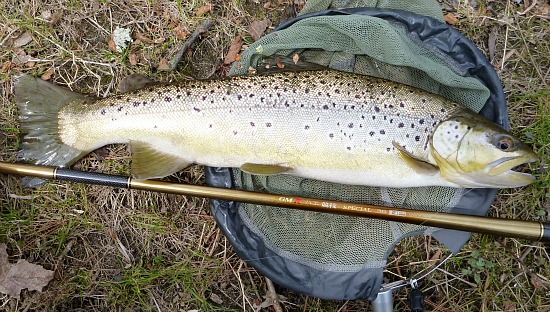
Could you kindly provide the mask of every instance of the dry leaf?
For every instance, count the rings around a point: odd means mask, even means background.
[[[131,65],[137,65],[138,63],[138,58],[136,54],[132,52],[128,55],[128,60]]]
[[[0,244],[0,292],[16,298],[20,298],[20,293],[22,289],[27,289],[30,291],[36,290],[41,292],[43,287],[47,285],[53,278],[54,272],[43,268],[42,266],[30,263],[25,260],[20,259],[17,263],[11,265],[8,261],[8,257],[5,244]]]
[[[50,20],[51,19],[53,15],[50,10],[45,10],[41,12],[41,17],[46,20]]]
[[[255,41],[259,39],[264,33],[267,28],[269,21],[268,19],[265,19],[261,21],[253,21],[250,26],[248,31],[252,37]]]
[[[10,61],[5,61],[7,62],[3,63],[2,68],[1,66],[0,72],[5,73],[12,69],[14,66],[14,64]]]
[[[460,22],[460,21],[454,14],[449,12],[444,17],[445,22],[450,25],[454,25]]]
[[[163,58],[162,58],[159,63],[158,69],[161,70],[171,70],[171,67],[167,59]]]
[[[109,49],[114,52],[119,52],[117,51],[116,42],[115,44],[114,40],[112,36],[109,38],[108,45]]]
[[[153,43],[153,40],[150,39],[141,33],[137,32],[135,36],[137,40],[139,40],[143,42],[149,43]]]
[[[153,43],[158,44],[163,43],[165,40],[165,38],[156,38],[158,39],[154,39],[153,42]]]
[[[531,274],[530,281],[533,286],[535,289],[539,289],[543,287],[543,285],[540,280],[535,274]]]
[[[212,9],[212,5],[210,4],[198,8],[195,13],[195,16],[199,17],[211,11]]]
[[[272,6],[271,2],[267,2],[262,6],[266,9],[268,9]]]
[[[41,79],[47,81],[51,79],[51,78],[54,73],[54,68],[51,68],[49,69],[41,75]]]
[[[503,302],[503,310],[506,312],[511,312],[516,311],[516,304],[508,300]]]
[[[184,39],[188,34],[188,33],[185,29],[185,28],[181,26],[177,26],[174,30],[176,34],[176,38],[180,40]]]
[[[31,56],[27,54],[26,53],[24,50],[20,49],[15,49],[14,52],[15,52],[15,56],[13,57],[11,61],[14,65],[18,65],[27,63],[29,60]]]
[[[293,58],[292,58],[294,63],[297,64],[300,58],[298,54],[294,54]]]
[[[276,58],[276,63],[277,67],[282,69],[283,68],[286,66],[284,64],[280,62],[279,58]]]
[[[27,31],[14,40],[13,45],[16,49],[17,48],[21,47],[31,42],[32,40],[32,38],[29,32]]]
[[[240,51],[243,44],[244,43],[241,36],[239,34],[233,41],[231,44],[227,53],[224,60],[224,64],[227,65],[232,63],[237,60],[237,56]]]

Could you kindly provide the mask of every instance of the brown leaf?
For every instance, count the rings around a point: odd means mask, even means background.
[[[7,62],[3,63],[2,68],[1,66],[0,72],[5,73],[12,69],[14,66],[14,64],[10,61],[5,61]]]
[[[114,52],[118,52],[116,45],[116,42],[115,44],[114,40],[112,36],[109,38],[108,45],[109,49]]]
[[[262,6],[266,9],[268,9],[272,6],[271,2],[267,2]]]
[[[241,36],[239,34],[233,41],[231,44],[227,53],[224,60],[224,64],[227,65],[232,63],[237,60],[237,56],[240,51],[243,44],[244,43]]]
[[[543,287],[543,285],[540,280],[535,274],[531,274],[530,281],[534,288],[539,289]]]
[[[300,58],[298,54],[294,54],[293,58],[292,58],[294,63],[297,64]]]
[[[153,43],[153,40],[152,40],[141,33],[137,32],[135,36],[137,40],[139,40],[143,42],[149,43]]]
[[[207,4],[209,5],[202,6],[197,9],[195,13],[195,16],[199,17],[211,11],[212,10],[212,6],[211,4]]]
[[[460,21],[454,14],[449,12],[445,16],[444,14],[444,19],[446,23],[450,25],[454,25],[460,22]]]
[[[31,42],[32,40],[32,38],[29,32],[27,31],[19,36],[19,37],[15,39],[13,43],[13,47],[18,48],[23,46]]]
[[[54,73],[54,68],[51,68],[49,69],[41,75],[41,79],[47,81],[51,79],[51,78]]]
[[[506,312],[511,312],[516,311],[516,304],[508,300],[503,302],[503,310]]]
[[[153,43],[158,44],[163,43],[165,40],[165,38],[156,38],[158,39],[154,39],[153,42]]]
[[[277,59],[276,57],[276,63],[277,67],[282,69],[283,68],[286,66],[282,63],[281,62],[278,57]]]
[[[159,63],[158,69],[161,70],[165,70],[170,71],[171,69],[171,67],[167,59],[163,58],[162,58]]]
[[[138,57],[134,52],[130,52],[128,56],[128,60],[131,65],[137,65],[138,63]]]
[[[185,28],[180,25],[175,28],[174,29],[174,30],[176,34],[176,38],[180,40],[184,39],[188,34],[188,33],[185,29]]]
[[[259,39],[264,33],[267,28],[269,21],[267,18],[261,21],[253,21],[250,26],[248,30],[249,33],[255,41]]]
[[[20,298],[20,293],[22,289],[27,289],[30,291],[36,290],[41,292],[43,287],[47,285],[53,278],[55,272],[45,269],[41,266],[27,262],[26,260],[20,259],[16,264],[10,264],[8,261],[8,256],[6,250],[6,245],[2,243],[0,246],[0,292],[16,298]]]

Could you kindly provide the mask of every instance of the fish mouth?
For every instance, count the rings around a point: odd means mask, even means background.
[[[503,180],[501,180],[504,184],[506,180],[510,185],[517,186],[523,186],[531,183],[536,179],[533,175],[526,173],[514,171],[515,168],[521,165],[528,163],[534,162],[538,160],[537,156],[533,153],[534,154],[529,153],[528,155],[509,157],[502,158],[490,164],[486,167],[487,174],[491,176],[497,176]]]

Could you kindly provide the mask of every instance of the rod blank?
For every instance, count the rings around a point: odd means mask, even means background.
[[[190,196],[233,201],[262,205],[274,206],[287,208],[371,218],[450,229],[531,240],[550,241],[550,224],[540,222],[465,215],[371,205],[286,195],[280,194],[271,194],[231,189],[174,183],[152,180],[137,180],[127,177],[105,174],[80,171],[62,168],[0,162],[0,173],[74,182],[167,193]]]

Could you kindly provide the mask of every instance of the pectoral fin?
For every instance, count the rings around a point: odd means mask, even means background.
[[[398,150],[401,157],[413,170],[420,174],[433,175],[439,172],[439,168],[436,166],[416,157],[416,156],[407,151],[405,148],[394,141],[392,141],[392,145]]]
[[[147,179],[164,177],[174,173],[190,165],[189,162],[179,157],[161,152],[148,143],[136,141],[130,141],[130,148],[132,155],[132,161],[131,168],[133,177],[137,179]]]
[[[255,164],[253,163],[245,163],[239,168],[243,171],[247,173],[258,175],[271,175],[283,173],[288,172],[292,170],[292,168],[278,165]]]

